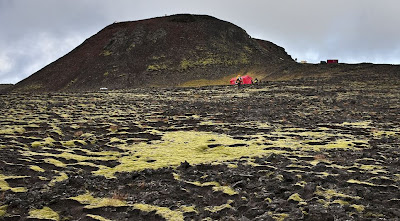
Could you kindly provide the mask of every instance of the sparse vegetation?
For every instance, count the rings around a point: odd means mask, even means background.
[[[400,124],[399,76],[393,72],[369,74],[349,73],[287,81],[265,82],[255,85],[247,85],[240,90],[233,86],[217,86],[174,88],[142,88],[133,90],[84,93],[13,94],[0,95],[4,105],[0,110],[0,165],[3,169],[0,175],[0,216],[5,220],[17,217],[24,219],[77,220],[82,219],[111,220],[119,219],[136,220],[164,219],[171,220],[217,220],[223,217],[256,220],[312,219],[316,220],[391,219],[398,218],[393,212],[399,209],[398,198],[400,175],[398,171]],[[208,84],[208,78],[200,81],[192,81],[193,84]],[[228,77],[212,80],[218,82],[228,81]]]
[[[108,50],[105,50],[100,54],[104,56],[109,56],[113,54],[112,52]]]
[[[52,209],[48,207],[45,207],[41,209],[37,209],[29,211],[29,218],[38,219],[54,220],[59,221],[60,219],[60,218],[57,212],[53,211]]]
[[[169,68],[166,66],[168,65],[163,64],[159,65],[155,64],[151,65],[150,64],[147,68],[148,71],[158,71]]]

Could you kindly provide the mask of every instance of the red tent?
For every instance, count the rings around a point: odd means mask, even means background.
[[[243,76],[242,75],[242,80],[243,84],[252,84],[252,77],[251,77],[247,75]],[[236,84],[236,81],[237,77],[235,77],[230,80],[230,84],[232,85]]]

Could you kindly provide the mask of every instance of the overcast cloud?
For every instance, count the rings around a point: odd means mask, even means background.
[[[367,62],[396,64],[400,64],[400,30],[398,26],[400,22],[400,0],[342,0],[328,1],[304,0],[300,1],[288,0],[246,0],[207,0],[199,1],[177,0],[65,0],[0,0],[0,83],[16,83],[32,74],[70,51],[106,26],[116,21],[130,21],[181,13],[206,14],[225,20],[237,25],[245,30],[253,37],[271,41],[285,48],[289,55],[295,58],[313,63],[332,58],[339,59],[340,62],[351,63]]]

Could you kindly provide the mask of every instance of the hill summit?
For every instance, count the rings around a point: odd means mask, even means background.
[[[252,38],[241,28],[231,23],[206,15],[179,14],[170,16],[160,17],[137,21],[113,23],[91,37],[67,54],[15,85],[13,91],[34,91],[38,92],[61,91],[78,91],[97,90],[102,87],[112,89],[125,89],[141,87],[160,87],[223,84],[229,84],[229,78],[239,74],[251,73],[262,77],[285,65],[295,63],[283,48],[267,41]]]

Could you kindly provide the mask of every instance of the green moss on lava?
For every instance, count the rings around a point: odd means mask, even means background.
[[[101,221],[112,221],[112,220],[104,218],[104,217],[98,215],[88,214],[87,213],[87,217],[89,217],[96,220]]]
[[[149,65],[147,68],[147,71],[158,71],[168,69],[168,66],[165,64],[151,64],[153,65]]]
[[[46,157],[63,158],[67,160],[75,160],[79,162],[86,161],[103,161],[116,160],[121,154],[118,152],[105,151],[103,152],[90,152],[92,151],[81,149],[86,152],[89,156],[76,154],[67,151],[58,154],[48,153],[27,152],[23,153],[23,155],[28,156],[39,156]],[[50,159],[52,158],[47,158]],[[55,162],[57,161],[52,161]]]
[[[109,56],[113,54],[112,52],[108,50],[105,50],[100,54],[104,56]]]
[[[184,213],[197,213],[197,214],[199,213],[196,208],[195,206],[183,206],[185,205],[179,207],[179,211],[183,212]]]
[[[356,184],[364,185],[373,186],[378,186],[374,184],[373,183],[361,181],[352,179],[351,179],[347,181],[347,183]]]
[[[7,205],[3,205],[1,206],[0,207],[0,218],[5,216],[6,215],[8,206]]]
[[[54,146],[54,144],[52,144],[56,141],[53,138],[49,137],[46,138],[42,141],[35,141],[31,143],[31,147],[34,148],[36,148],[46,146]]]
[[[319,186],[318,186],[315,192],[316,195],[323,196],[325,199],[330,200],[330,199],[335,197],[336,198],[338,197],[346,199],[361,199],[361,198],[357,196],[353,196],[342,193],[339,192],[333,189],[325,189]]]
[[[128,48],[127,51],[130,51],[136,47],[136,44],[135,43],[131,43]]]
[[[34,91],[39,90],[43,88],[43,85],[41,84],[32,84],[25,86],[19,89],[16,90],[20,91]]]
[[[193,182],[185,181],[187,183],[197,186],[203,187],[208,186],[212,186],[213,191],[220,191],[226,194],[231,195],[235,195],[239,193],[235,191],[235,190],[228,186],[223,186],[217,182],[209,182],[201,183],[197,181]]]
[[[365,206],[361,205],[354,204],[349,206],[353,208],[357,210],[356,211],[360,213],[364,211],[365,210]]]
[[[167,220],[175,221],[176,220],[184,220],[183,213],[190,212],[196,212],[195,207],[186,206],[182,206],[177,210],[172,210],[166,207],[155,206],[147,204],[137,203],[133,204],[129,204],[126,202],[118,199],[110,198],[99,198],[93,197],[91,193],[87,192],[88,193],[74,197],[69,198],[76,201],[86,206],[83,206],[88,209],[92,209],[106,207],[123,207],[128,206],[142,211],[149,212],[155,211],[159,215]]]
[[[52,208],[46,207],[41,208],[43,209],[34,209],[29,211],[29,217],[27,218],[37,219],[54,220],[59,221],[60,219],[59,214],[51,209]]]
[[[85,208],[90,209],[105,207],[119,207],[128,206],[128,204],[124,201],[118,199],[108,198],[99,198],[93,197],[88,191],[87,193],[74,197],[70,197],[70,199],[77,201],[80,203],[85,205]]]
[[[145,204],[142,204],[138,203],[133,205],[133,208],[138,209],[142,211],[149,212],[155,211],[155,212],[166,220],[169,221],[183,221],[184,219],[183,212],[179,211],[175,211],[170,209],[166,207],[162,207]]]
[[[206,56],[197,58],[198,59],[187,59],[185,58],[181,60],[180,65],[180,70],[185,70],[189,68],[198,67],[202,67],[212,65],[226,65],[226,66],[230,65],[249,64],[250,62],[249,58],[248,58],[247,54],[243,53],[238,57],[237,58],[227,57],[210,53]]]
[[[83,140],[69,140],[67,141],[61,141],[62,146],[67,147],[73,147],[77,146],[77,143],[83,145],[87,145],[87,143]]]
[[[9,126],[5,127],[5,129],[0,129],[0,134],[5,135],[10,135],[17,134],[15,133],[21,134],[25,133],[26,130],[22,127],[16,126]]]
[[[66,167],[67,165],[60,161],[53,158],[46,158],[42,160],[47,163],[52,164],[57,167]]]
[[[113,177],[115,172],[130,172],[149,168],[154,169],[172,166],[178,166],[182,162],[186,161],[192,164],[209,163],[217,161],[221,162],[227,160],[235,159],[244,156],[257,156],[284,152],[286,151],[268,150],[264,150],[264,147],[256,144],[256,140],[247,141],[234,139],[226,135],[206,132],[188,131],[178,131],[174,132],[168,132],[163,135],[163,139],[159,141],[154,141],[150,144],[146,143],[140,143],[133,146],[121,144],[118,148],[128,151],[130,154],[120,157],[118,160],[120,164],[112,168],[103,168],[93,172],[96,174],[103,175],[110,178]],[[210,148],[209,145],[221,144],[219,146]],[[239,145],[234,147],[231,145]]]
[[[289,214],[283,213],[278,213],[268,212],[268,213],[271,217],[277,221],[282,221],[286,220],[289,216]]]
[[[295,193],[291,195],[288,199],[288,201],[292,200],[293,201],[300,202],[298,203],[303,202],[305,201],[300,197],[300,195],[298,193]]]
[[[50,181],[49,186],[54,186],[57,182],[61,182],[68,179],[68,177],[66,173],[62,172],[60,172],[58,176],[56,176]]]
[[[215,213],[225,209],[232,209],[234,208],[230,205],[235,201],[231,200],[228,200],[226,204],[224,204],[217,206],[210,206],[203,208],[206,210],[212,212],[210,213]]]
[[[13,192],[17,192],[15,193],[22,192],[27,192],[27,189],[24,187],[13,187],[15,188],[10,187],[6,180],[9,179],[14,179],[27,178],[27,176],[8,176],[1,174],[0,175],[0,191],[4,191],[11,190]]]
[[[34,165],[33,165],[29,167],[31,168],[30,169],[35,171],[38,172],[45,172],[45,170],[38,166]]]

